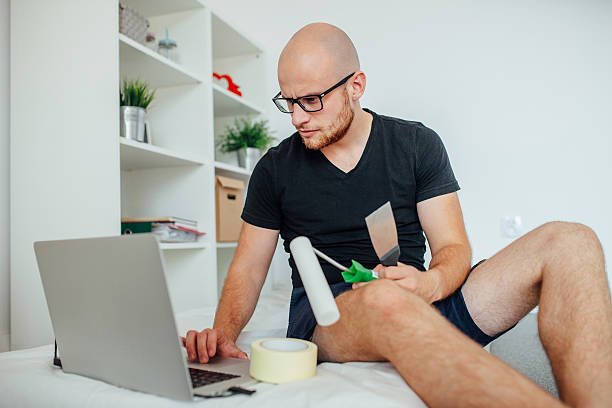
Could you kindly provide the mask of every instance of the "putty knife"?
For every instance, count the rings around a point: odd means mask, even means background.
[[[390,202],[386,203],[366,217],[365,219],[369,234],[371,240],[376,253],[380,260],[383,266],[396,266],[400,255],[400,249],[398,243],[398,239],[396,226]]]

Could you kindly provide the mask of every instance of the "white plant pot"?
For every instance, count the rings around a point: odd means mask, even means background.
[[[261,155],[261,149],[249,147],[245,149],[241,149],[237,150],[238,162],[239,166],[251,171],[253,170]]]
[[[145,142],[145,109],[140,107],[124,106],[120,106],[120,136],[140,142]]]

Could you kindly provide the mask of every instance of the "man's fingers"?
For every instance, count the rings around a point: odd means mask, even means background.
[[[352,285],[352,289],[356,289],[365,285],[369,283],[370,282],[360,282],[356,283],[353,283]]]
[[[404,276],[399,276],[400,274],[397,267],[389,266],[391,267],[386,267],[382,265],[378,264],[373,270],[378,273],[378,277],[380,278],[393,279],[399,279]]]
[[[401,279],[405,277],[406,277],[406,271],[401,269],[402,268],[394,267],[386,267],[383,271],[382,273],[379,273],[379,277],[393,280]]]
[[[188,331],[186,336],[185,343],[187,351],[187,355],[189,360],[195,360],[197,355],[196,341],[196,337],[198,333],[194,330],[189,330],[191,331]]]
[[[196,360],[200,363],[205,364],[209,362],[211,358],[217,354],[221,356],[248,359],[247,354],[239,348],[221,332],[214,329],[209,328],[199,332],[192,330],[188,331],[186,337],[180,337],[187,350],[188,359],[192,361]]]
[[[379,277],[388,279],[395,280],[403,279],[407,277],[412,276],[416,273],[420,273],[420,271],[414,267],[409,265],[403,265],[397,266],[386,267],[382,273],[379,273]]]
[[[209,358],[207,347],[208,338],[210,330],[206,329],[199,333],[198,332],[197,341],[197,350],[200,363],[207,363]]]
[[[244,359],[248,359],[248,357],[246,353],[240,349],[234,344],[233,344],[227,354],[228,357],[239,358]]]
[[[211,358],[216,354],[217,347],[218,335],[216,330],[210,330],[208,334],[208,337],[206,345],[208,354],[208,357]]]

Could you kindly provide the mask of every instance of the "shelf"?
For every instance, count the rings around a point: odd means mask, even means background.
[[[235,94],[223,88],[217,84],[213,83],[212,86],[213,90],[214,108],[214,117],[249,115],[258,115],[263,113],[263,110],[255,105],[247,101]]]
[[[216,175],[235,177],[236,176],[243,179],[247,179],[251,176],[251,171],[241,167],[232,165],[226,163],[215,161],[215,171]]]
[[[128,37],[123,34],[119,33],[120,55],[120,80],[127,78],[133,79],[140,78],[147,81],[152,88],[189,84],[195,84],[203,82],[201,78],[185,69],[181,66]]]
[[[203,8],[203,4],[197,0],[174,0],[170,1],[166,0],[123,0],[126,5],[136,10],[145,17],[151,17],[185,11]]]
[[[204,249],[208,247],[209,243],[205,241],[200,242],[196,242],[176,243],[159,243],[161,250],[172,250],[195,249]]]
[[[217,13],[213,12],[212,17],[213,58],[225,58],[246,55],[258,54],[262,53],[262,48],[251,40],[246,36],[231,26],[220,17]]]
[[[206,162],[201,158],[190,155],[176,153],[164,148],[120,137],[120,154],[121,170],[128,170],[152,168],[172,167],[187,166],[202,165]]]
[[[216,243],[217,249],[237,248],[237,242],[218,242]]]

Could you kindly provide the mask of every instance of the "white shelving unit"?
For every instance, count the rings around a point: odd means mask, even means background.
[[[214,108],[216,115],[220,117],[242,115],[259,115],[263,113],[263,110],[252,103],[242,99],[235,94],[223,88],[217,84],[213,84],[214,98]]]
[[[195,307],[202,308],[216,306],[218,296],[237,243],[216,243],[215,190],[215,175],[223,175],[248,181],[250,172],[235,165],[235,162],[215,152],[215,138],[219,131],[236,118],[245,115],[258,116],[263,113],[262,86],[264,75],[262,48],[198,0],[165,1],[126,0],[127,5],[136,9],[150,21],[150,31],[163,36],[167,27],[171,39],[177,40],[179,61],[171,61],[156,52],[121,34],[118,35],[120,54],[120,78],[143,78],[157,89],[156,97],[148,113],[151,128],[153,146],[128,140],[120,140],[122,197],[121,212],[123,217],[171,215],[195,219],[206,234],[200,242],[162,245],[168,273],[171,293],[176,312]],[[225,82],[213,80],[212,72],[230,75],[244,93],[241,97],[225,89]]]
[[[216,244],[217,248],[218,249],[235,249],[237,246],[237,242],[219,242]]]
[[[197,249],[205,249],[209,247],[211,243],[202,241],[202,242],[175,243],[163,243],[159,245],[162,250],[174,250]]]
[[[215,161],[215,166],[216,174],[218,175],[232,177],[236,178],[247,179],[250,177],[251,173],[250,171],[238,166],[218,161]]]
[[[220,288],[236,244],[216,246],[215,174],[224,174],[248,180],[250,173],[235,166],[235,158],[215,153],[215,136],[238,115],[262,115],[267,94],[263,48],[199,0],[121,0],[129,7],[136,9],[150,21],[149,31],[163,37],[167,28],[170,37],[177,41],[178,59],[173,61],[118,32],[118,1],[94,0],[85,2],[20,0],[11,4],[11,50],[28,50],[11,53],[11,148],[11,342],[13,349],[52,343],[53,334],[32,246],[34,241],[119,235],[121,217],[175,216],[196,220],[205,234],[199,242],[162,245],[167,280],[175,312],[216,307]],[[152,144],[144,144],[119,137],[119,87],[124,78],[141,78],[158,90],[147,114],[152,134]],[[240,97],[225,90],[222,84],[213,82],[212,72],[231,75],[244,95]],[[50,43],[63,43],[70,38],[70,47],[56,47],[52,53],[40,43],[41,37]],[[31,19],[31,15],[45,15],[45,20]],[[34,103],[26,95],[38,95]]]
[[[213,82],[212,88],[213,92],[214,132],[215,138],[224,131],[227,125],[232,125],[236,117],[250,116],[255,119],[260,119],[264,113],[263,107],[266,102],[269,91],[265,84],[265,67],[262,47],[242,32],[234,27],[215,12],[211,13],[212,45],[212,64],[213,72],[223,75],[228,74],[240,87],[241,97],[224,89],[225,81]],[[247,186],[251,172],[238,166],[236,154],[224,154],[216,149],[214,166],[216,175],[242,179]],[[237,246],[237,242],[217,242],[216,245],[217,253],[218,291],[220,293],[226,276]],[[223,39],[218,42],[214,39]]]
[[[131,170],[152,168],[185,166],[204,165],[206,160],[202,157],[195,157],[195,155],[183,154],[176,153],[164,148],[142,143],[121,137],[120,142],[121,170]]]
[[[198,228],[207,233],[199,241],[191,243],[165,243],[161,244],[172,303],[176,312],[197,308],[214,306],[217,301],[216,274],[208,272],[216,269],[216,254],[210,248],[215,238],[214,202],[210,199],[214,184],[212,132],[211,52],[212,46],[210,12],[200,1],[155,1],[126,0],[125,5],[135,9],[149,20],[149,31],[162,38],[167,28],[170,37],[176,41],[179,58],[172,60],[122,34],[117,32],[119,48],[119,80],[139,78],[149,83],[156,91],[155,97],[147,112],[151,130],[151,145],[118,137],[120,146],[121,217],[177,216],[198,221]]]
[[[122,74],[126,75],[133,78],[143,75],[143,67],[145,67],[147,80],[152,87],[176,86],[177,85],[202,83],[204,81],[195,74],[190,72],[183,67],[141,44],[128,37],[123,34],[119,33],[120,51],[120,57],[122,65]]]
[[[197,10],[203,7],[202,1],[197,0],[129,0],[128,2],[130,6],[137,10],[143,15],[150,17],[165,15],[180,12],[182,11]]]

